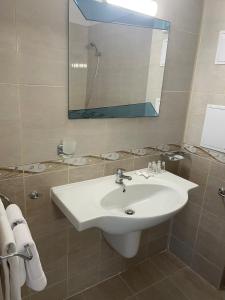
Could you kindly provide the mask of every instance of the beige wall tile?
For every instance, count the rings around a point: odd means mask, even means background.
[[[27,216],[30,217],[34,217],[32,216],[43,214],[44,212],[49,210],[49,212],[54,210],[54,206],[50,198],[50,188],[56,186],[62,185],[68,183],[68,175],[67,171],[59,171],[61,172],[56,172],[37,175],[29,176],[25,177],[25,192],[27,211]],[[37,191],[40,195],[39,199],[34,200],[30,199],[30,194],[33,191]]]
[[[24,183],[23,178],[15,178],[11,179],[5,180],[0,180],[0,192],[6,195],[11,201],[11,202],[16,204],[20,207],[24,214],[26,210],[26,209],[24,193]]]
[[[10,1],[3,0],[5,1],[1,1],[0,6],[0,44],[0,48],[8,50],[9,49],[16,49],[16,18],[15,1],[13,0],[8,0]]]
[[[195,240],[199,223],[200,213],[200,208],[190,203],[188,203],[188,205],[179,213],[174,217],[172,231],[172,235],[174,235],[178,240],[185,241],[190,247],[194,247]]]
[[[195,74],[193,80],[192,92],[189,109],[185,133],[185,142],[199,146],[200,144],[205,114],[206,105],[211,104],[224,105],[224,78],[225,70],[224,66],[215,65],[215,60],[219,31],[223,29],[225,25],[224,18],[225,15],[224,10],[224,2],[219,0],[211,1],[205,0],[203,19],[201,31],[201,37],[198,52],[195,70]]]
[[[125,170],[126,171],[130,171],[134,170],[134,160],[132,159],[124,159],[124,160],[112,162],[107,162],[105,163],[104,176],[106,176],[116,174],[117,169],[121,168]]]
[[[20,165],[22,160],[21,145],[21,130],[19,121],[3,120],[2,122],[0,119],[0,136],[1,146],[0,165],[3,166],[11,166]]]
[[[69,181],[70,183],[82,181],[87,180],[94,179],[98,177],[102,177],[104,174],[104,163],[99,163],[99,164],[87,166],[79,167],[69,167]]]
[[[47,235],[43,237],[36,239],[36,242],[40,256],[41,260],[44,270],[48,271],[53,270],[56,266],[58,261],[64,258],[67,253],[67,231],[63,231],[59,233],[52,235]]]
[[[16,165],[21,163],[21,129],[20,122],[21,118],[20,114],[18,94],[18,89],[16,85],[6,84],[0,84],[1,105],[0,116],[0,131],[1,147],[0,166],[9,166]]]
[[[16,13],[17,29],[19,38],[21,42],[26,44],[28,41],[34,45],[42,45],[51,48],[66,49],[67,45],[67,17],[68,19],[67,0],[47,0],[43,2],[37,2],[34,0],[22,0],[16,3]]]
[[[89,155],[105,153],[108,151],[107,146],[106,140],[107,136],[107,126],[106,128],[107,120],[105,119],[91,119],[87,120],[83,119],[84,120],[71,120],[67,121],[65,130],[64,135],[69,137],[77,141],[76,155]]]
[[[155,120],[136,119],[126,120],[93,120],[67,121],[61,128],[61,120],[67,120],[66,106],[67,100],[66,90],[67,82],[66,66],[67,60],[67,0],[59,1],[48,0],[43,3],[39,3],[33,0],[23,0],[15,3],[11,1],[2,0],[2,10],[9,16],[1,18],[5,28],[10,31],[9,42],[5,41],[5,30],[1,30],[4,42],[2,58],[4,73],[0,74],[0,82],[18,82],[30,85],[34,84],[51,85],[52,92],[50,93],[48,88],[42,87],[21,87],[21,101],[25,103],[26,99],[30,99],[30,105],[34,107],[36,102],[35,114],[31,112],[31,116],[25,114],[23,118],[23,161],[27,163],[46,160],[55,159],[56,145],[63,136],[68,135],[74,137],[78,142],[77,154],[87,154],[112,151],[127,148],[161,144],[167,142],[181,142],[183,132],[184,120],[174,123],[174,114],[166,119],[160,117]],[[169,48],[167,72],[164,90],[187,90],[192,73],[198,29],[200,20],[201,0],[188,2],[173,0],[168,1],[160,0],[158,16],[172,21],[171,40]],[[43,110],[50,112],[44,114],[59,121],[47,125],[41,116]],[[56,101],[55,108],[51,108],[53,98],[61,99],[62,106]],[[175,99],[174,106],[180,104],[185,112],[186,105]],[[61,96],[57,85],[64,86]],[[31,117],[41,122],[29,123]],[[15,19],[18,40],[15,39]],[[40,100],[50,104],[44,107]],[[45,126],[41,127],[42,120]],[[58,115],[57,109],[61,109]],[[27,107],[29,112],[29,106],[26,102]],[[11,154],[8,148],[5,149]],[[10,50],[6,49],[10,45]],[[57,112],[52,115],[52,111]],[[6,162],[10,161],[4,158]]]
[[[63,137],[63,130],[67,118],[66,114],[66,96],[65,89],[61,87],[26,86],[20,86],[20,97],[22,120],[23,154],[23,163],[38,162],[43,161],[52,160],[57,158],[57,146]]]
[[[54,186],[62,185],[68,183],[68,174],[66,170],[61,172],[56,172],[37,175],[29,176],[25,177],[25,188],[26,210],[26,216],[34,238],[43,238],[47,235],[57,235],[61,232],[66,230],[71,226],[69,222],[62,213],[55,205],[50,198],[50,188]],[[32,191],[38,191],[40,195],[39,199],[33,200],[29,196]],[[45,220],[45,222],[42,221]]]
[[[65,49],[57,49],[43,46],[38,44],[34,45],[29,43],[25,45],[20,46],[18,54],[18,83],[23,84],[28,84],[60,86],[64,86],[66,91],[67,79],[67,53]]]
[[[24,163],[38,162],[56,159],[56,147],[63,137],[68,136],[77,141],[76,155],[96,154],[126,149],[170,143],[178,143],[182,141],[187,105],[198,37],[202,1],[159,0],[159,16],[172,21],[172,25],[164,90],[162,98],[161,114],[159,118],[147,118],[108,120],[67,120],[67,24],[68,16],[66,0],[49,0],[45,1],[25,0],[1,0],[0,5],[0,83],[8,83],[0,86],[1,101],[0,124],[1,155],[0,166],[17,165]],[[79,233],[75,230],[51,201],[49,196],[50,187],[76,181],[114,174],[118,166],[132,171],[135,167],[133,158],[115,162],[106,162],[104,169],[102,164],[86,167],[74,168],[64,171],[52,172],[31,176],[25,176],[23,186],[23,178],[1,181],[0,190],[8,194],[23,209],[38,247],[49,282],[48,288],[43,292],[29,296],[28,300],[49,299],[61,300],[121,271],[124,266],[131,265],[165,249],[167,245],[167,226],[161,230],[150,233],[148,241],[140,249],[138,257],[127,263],[105,244],[98,229]],[[42,194],[39,200],[33,201],[27,195],[35,189]],[[211,84],[207,78],[211,90],[221,91],[224,86],[221,82]],[[202,84],[206,83],[200,77],[207,68],[202,68],[196,78]],[[216,79],[225,74],[217,69],[214,73]],[[158,279],[158,275],[153,278],[147,278],[147,281]],[[202,115],[202,106],[199,106],[199,114]],[[215,41],[215,36],[211,31],[210,35]],[[179,91],[179,93],[166,93],[169,91]],[[195,128],[200,123],[193,121]],[[29,290],[23,293],[28,296]],[[203,108],[208,100],[204,100]],[[69,261],[69,270],[66,268]]]

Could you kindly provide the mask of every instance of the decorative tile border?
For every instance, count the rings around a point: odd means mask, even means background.
[[[185,144],[181,146],[174,144],[168,144],[164,145],[160,145],[155,147],[147,147],[135,149],[122,150],[110,153],[96,154],[91,155],[87,156],[83,156],[77,157],[78,156],[64,158],[59,156],[59,159],[54,161],[48,161],[24,165],[20,166],[10,167],[0,167],[0,180],[5,180],[18,177],[28,176],[36,174],[41,174],[49,172],[66,170],[69,168],[79,168],[77,167],[96,165],[100,163],[107,162],[111,162],[120,161],[128,159],[135,159],[147,156],[154,156],[159,155],[166,152],[173,152],[181,150],[181,149],[189,153],[209,159],[215,160],[221,163],[225,163],[225,154],[215,151],[196,146]]]
[[[197,146],[190,145],[188,144],[184,144],[183,147],[184,150],[192,154],[193,154],[210,159],[216,160],[217,161],[221,163],[225,163],[225,154],[217,151],[212,150]]]
[[[107,162],[111,162],[120,161],[128,159],[135,159],[147,156],[154,156],[159,155],[165,152],[171,152],[179,150],[181,147],[178,145],[170,144],[172,145],[161,145],[154,147],[147,147],[138,149],[122,150],[110,153],[96,154],[91,155],[87,156],[83,156],[77,157],[78,156],[70,157],[59,157],[59,159],[54,161],[49,161],[41,162],[19,166],[12,167],[8,167],[0,168],[0,180],[5,180],[11,178],[26,176],[37,174],[41,174],[49,172],[67,170],[68,167],[73,168],[79,168],[77,167],[96,165],[100,163]]]

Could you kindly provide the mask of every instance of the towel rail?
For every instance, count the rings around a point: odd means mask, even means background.
[[[8,248],[8,252],[9,254],[5,256],[0,256],[0,263],[5,260],[9,259],[13,257],[18,257],[22,258],[27,261],[31,260],[33,257],[32,250],[31,252],[30,245],[26,245],[24,246],[25,250],[23,253],[18,252],[14,253],[10,253],[10,247]],[[11,200],[5,195],[1,193],[0,194],[0,201],[1,199],[5,208],[11,204],[12,204]],[[19,221],[18,223],[14,225],[17,225],[21,223]]]
[[[5,208],[11,204],[12,204],[11,200],[5,195],[1,193],[0,194],[0,201],[1,199]]]
[[[5,260],[9,259],[13,257],[20,257],[24,259],[25,260],[31,260],[33,257],[33,255],[29,245],[25,245],[24,248],[25,248],[25,252],[23,253],[18,252],[10,254],[6,256],[0,256],[0,263]]]

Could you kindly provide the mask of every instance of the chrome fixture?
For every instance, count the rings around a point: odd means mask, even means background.
[[[25,261],[30,260],[34,257],[33,256],[30,245],[28,245],[28,244],[24,246],[24,252],[13,252],[12,245],[11,243],[8,247],[7,252],[8,255],[4,256],[1,256],[0,254],[0,264],[5,260],[7,260],[13,257],[19,257],[25,260]],[[1,193],[0,194],[0,200],[2,200],[4,208],[6,209],[8,206],[12,204],[12,201],[5,195]]]
[[[124,175],[124,172],[125,170],[121,168],[117,169],[116,175],[116,179],[115,182],[120,185],[122,186],[123,190],[123,192],[126,192],[126,187],[123,181],[125,179],[129,180],[130,182],[132,179],[132,177],[130,176]]]
[[[125,213],[128,215],[134,215],[135,213],[135,211],[131,209],[127,209],[126,211],[125,209]]]
[[[6,256],[0,256],[0,263],[2,263],[2,261],[7,260],[13,257],[19,257],[25,260],[26,261],[32,260],[33,256],[31,249],[29,245],[25,245],[24,247],[25,251],[23,252],[21,252],[11,253],[10,247],[9,246],[8,253],[10,253]]]
[[[176,151],[172,152],[166,152],[161,154],[162,159],[165,160],[174,161],[178,161],[182,160],[186,158],[188,158],[188,154],[183,151]]]
[[[39,198],[40,196],[40,194],[36,191],[34,191],[29,194],[30,199],[35,200]]]
[[[57,146],[57,155],[60,156],[70,156],[70,157],[74,154],[72,153],[65,153],[64,151],[64,147],[65,147],[63,143],[62,143],[58,145]]]
[[[58,146],[57,144],[57,154],[58,156],[62,155],[66,155],[63,150],[63,144],[59,144]]]
[[[225,191],[224,187],[220,187],[218,191],[218,195],[223,198],[225,198]]]
[[[87,45],[87,49],[94,49],[95,51],[95,57],[97,57],[97,60],[95,70],[92,77],[90,87],[87,93],[88,96],[85,102],[85,107],[88,108],[93,96],[94,85],[97,77],[98,77],[100,64],[100,58],[102,55],[102,54],[98,49],[95,43],[94,42],[91,42]]]
[[[87,48],[88,50],[94,48],[95,50],[95,56],[100,57],[101,55],[101,53],[98,49],[95,43],[94,42],[90,42],[87,46]]]

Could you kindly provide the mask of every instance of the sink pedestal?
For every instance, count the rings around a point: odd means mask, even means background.
[[[103,233],[104,237],[107,241],[118,253],[124,257],[129,258],[130,258],[134,257],[137,253],[139,248],[141,235],[142,231],[135,231],[137,232],[126,233],[128,234],[117,235],[111,234],[104,232]]]

